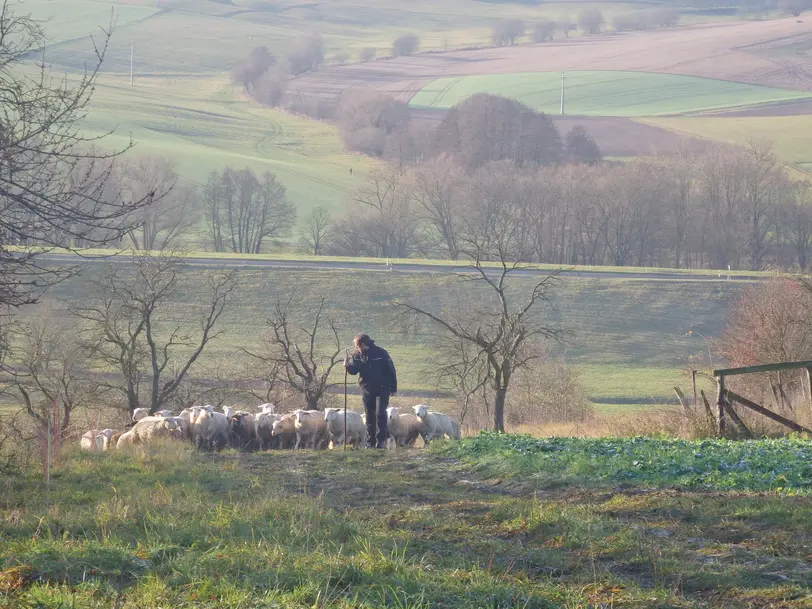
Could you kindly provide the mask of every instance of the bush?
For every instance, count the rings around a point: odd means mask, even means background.
[[[395,57],[412,55],[418,50],[420,41],[419,37],[414,34],[404,34],[393,41],[392,52]]]
[[[288,85],[290,76],[282,65],[267,71],[249,87],[249,94],[257,101],[265,106],[274,107],[280,106],[284,100]]]
[[[602,27],[605,23],[605,19],[602,13],[596,9],[586,9],[580,13],[578,22],[581,28],[586,34],[596,34],[600,33]]]
[[[360,61],[365,63],[373,60],[376,58],[377,50],[373,47],[367,47],[362,49],[359,55]]]
[[[324,62],[325,52],[325,47],[322,37],[317,33],[310,33],[301,37],[294,41],[286,57],[290,73],[294,75],[299,75],[319,66]]]
[[[557,28],[557,24],[550,20],[543,20],[536,25],[533,34],[533,38],[534,42],[539,43],[554,39],[554,35]]]
[[[517,39],[525,34],[525,25],[523,21],[519,19],[507,19],[501,21],[492,27],[492,42],[498,46],[503,46],[514,45]]]
[[[565,140],[565,156],[570,163],[594,165],[602,161],[602,154],[597,144],[590,134],[580,125],[575,125],[567,134]]]
[[[238,63],[232,70],[232,81],[242,85],[247,88],[263,75],[276,63],[276,59],[272,56],[266,47],[262,46],[254,48],[249,55]]]

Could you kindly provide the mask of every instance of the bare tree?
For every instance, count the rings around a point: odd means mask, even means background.
[[[565,155],[568,160],[573,163],[594,165],[602,161],[602,155],[600,149],[595,141],[582,125],[575,125],[567,134],[565,138]]]
[[[478,93],[453,107],[446,115],[436,132],[435,149],[438,154],[444,153],[455,159],[468,169],[474,169],[492,161],[511,160],[520,165],[541,165],[557,163],[561,157],[561,138],[549,117],[513,100],[490,94]]]
[[[0,308],[17,307],[34,303],[48,286],[72,274],[76,269],[49,267],[38,263],[38,256],[50,246],[73,248],[79,246],[116,242],[132,229],[131,220],[135,211],[151,201],[128,199],[109,187],[115,153],[103,153],[96,148],[103,137],[83,135],[79,128],[92,95],[110,36],[109,30],[103,30],[101,40],[94,42],[94,60],[83,75],[76,78],[56,78],[46,64],[32,65],[29,60],[47,45],[40,24],[28,17],[16,14],[11,2],[4,0],[0,12]]]
[[[518,38],[524,36],[525,32],[525,23],[520,19],[513,18],[503,20],[495,24],[492,29],[492,42],[498,46],[510,46],[515,45]]]
[[[588,34],[598,34],[605,23],[605,19],[602,13],[598,9],[590,8],[582,11],[579,15],[578,21],[579,25],[584,32]]]
[[[316,207],[305,220],[301,230],[300,241],[308,253],[317,256],[324,254],[324,250],[329,246],[332,230],[331,217],[328,211],[322,207]]]
[[[560,16],[556,21],[557,28],[561,31],[565,38],[569,38],[569,32],[576,28],[573,23],[573,19],[568,16]]]
[[[248,89],[250,96],[265,106],[274,107],[280,106],[285,101],[290,77],[290,73],[285,65],[277,64],[267,70],[253,81]]]
[[[802,12],[807,9],[807,4],[806,0],[779,0],[778,4],[778,8],[782,11],[796,17],[801,15]]]
[[[136,211],[133,223],[138,225],[126,235],[135,249],[146,250],[161,250],[172,247],[178,239],[183,237],[197,223],[196,206],[196,194],[193,187],[177,184],[178,176],[175,170],[175,163],[170,159],[153,156],[140,156],[125,159],[120,170],[120,178],[124,189],[133,199],[148,198],[155,199],[149,204]]]
[[[288,67],[291,74],[295,76],[316,68],[324,62],[325,52],[325,47],[324,42],[320,34],[311,32],[296,39],[292,44],[286,56]]]
[[[382,156],[387,146],[387,138],[400,138],[408,127],[411,117],[408,105],[389,96],[373,90],[360,88],[347,91],[341,97],[337,114],[346,147],[376,157]]]
[[[260,253],[266,241],[288,235],[295,222],[295,210],[286,198],[284,185],[278,182],[274,174],[266,171],[261,182],[249,168],[239,171],[227,167],[222,173],[212,172],[205,187],[203,199],[207,226],[215,251],[231,251],[237,253]]]
[[[401,311],[427,320],[460,346],[460,357],[450,363],[459,372],[471,376],[472,380],[462,384],[470,394],[488,389],[493,397],[493,424],[496,431],[505,431],[505,402],[513,374],[538,357],[538,350],[531,348],[539,340],[560,340],[565,336],[562,330],[548,326],[538,315],[538,304],[550,303],[549,293],[558,275],[553,273],[534,284],[531,290],[522,297],[517,297],[515,290],[509,289],[511,273],[521,270],[522,264],[511,262],[503,241],[491,238],[486,245],[476,238],[472,238],[465,244],[464,252],[471,262],[473,272],[459,277],[464,281],[482,285],[482,292],[475,301],[493,303],[463,311],[449,317],[406,303],[396,305]],[[499,262],[498,268],[489,268],[483,261],[488,258],[496,258]]]
[[[334,321],[324,316],[325,299],[322,298],[312,318],[312,324],[305,327],[295,321],[294,310],[301,310],[301,305],[294,305],[294,294],[285,302],[277,302],[274,308],[273,315],[267,322],[269,330],[263,340],[264,352],[244,352],[259,361],[263,367],[276,372],[280,381],[304,396],[308,410],[319,410],[319,403],[334,383],[330,382],[330,374],[343,360],[337,326]],[[321,325],[326,321],[326,328]]]
[[[416,244],[417,219],[411,210],[409,198],[408,186],[402,174],[392,168],[388,167],[372,171],[365,184],[358,188],[352,196],[354,206],[365,212],[362,232],[367,254],[374,257],[397,258],[407,258]]]
[[[359,54],[359,58],[362,63],[366,63],[375,59],[377,54],[377,50],[373,47],[364,47]]]
[[[167,320],[167,311],[180,296],[181,291],[190,287],[183,275],[185,264],[182,259],[166,254],[132,256],[131,264],[110,264],[102,279],[91,282],[92,297],[70,306],[71,314],[83,324],[88,347],[101,367],[114,369],[122,376],[120,381],[108,382],[107,386],[123,395],[130,412],[139,407],[148,407],[153,414],[170,401],[209,344],[224,332],[216,327],[231,299],[236,285],[235,272],[210,273],[204,276],[209,299],[203,305],[196,332],[184,324],[175,324]]]
[[[812,250],[812,195],[809,182],[801,182],[794,185],[781,209],[782,224],[787,235],[790,246],[795,250],[796,259],[801,271],[805,272],[810,262],[810,254]]]
[[[21,324],[15,331],[16,338],[15,343],[3,367],[2,378],[4,384],[18,394],[28,415],[40,429],[46,428],[54,408],[59,408],[61,425],[59,433],[64,434],[69,429],[74,411],[79,407],[91,407],[103,399],[104,389],[89,365],[89,354],[76,329],[65,323],[44,321]]]
[[[533,41],[537,43],[542,43],[554,39],[555,32],[558,27],[554,21],[550,20],[543,20],[536,24],[533,34]]]
[[[265,46],[260,46],[253,49],[249,55],[238,63],[232,70],[232,81],[241,84],[247,89],[252,85],[272,67],[276,63],[276,59]]]
[[[459,235],[463,224],[464,188],[465,179],[461,169],[447,158],[440,158],[431,164],[418,167],[413,170],[409,177],[411,187],[410,194],[419,213],[423,216],[431,230],[435,232],[448,257],[454,261],[460,257]]]
[[[395,57],[412,55],[418,50],[420,42],[419,37],[414,34],[405,34],[393,40],[392,52]]]

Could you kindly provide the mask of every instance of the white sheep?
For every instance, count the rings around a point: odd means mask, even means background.
[[[120,433],[115,430],[109,429],[102,430],[103,442],[102,451],[109,451],[115,449],[115,442],[118,440],[117,435]]]
[[[109,438],[111,438],[115,432],[111,429],[106,429],[102,431],[90,430],[84,433],[80,441],[80,446],[81,450],[93,452],[100,452],[107,449],[105,447],[109,442]]]
[[[214,450],[220,450],[229,445],[229,421],[223,413],[215,412],[207,407],[203,407],[203,409],[195,419],[193,427],[193,435],[197,449]]]
[[[149,408],[137,408],[133,410],[132,417],[132,421],[137,423],[137,422],[146,417],[149,416]]]
[[[273,436],[273,427],[274,423],[282,418],[281,415],[265,412],[260,412],[255,417],[257,441],[259,445],[259,450],[267,450],[279,447],[280,438]]]
[[[388,407],[387,412],[388,432],[396,447],[413,447],[418,437],[425,437],[427,431],[426,426],[422,420],[415,414],[409,413],[401,413],[399,407]]]
[[[279,448],[292,448],[296,439],[296,432],[295,427],[296,413],[294,412],[282,416],[277,420],[272,423],[272,436],[279,439]]]
[[[331,447],[343,446],[345,440],[344,435],[344,413],[343,409],[337,408],[327,408],[324,412],[324,419],[327,425],[327,429],[331,443]],[[365,423],[362,417],[359,413],[351,411],[346,411],[347,444],[357,448],[362,447],[366,439],[366,430]]]
[[[259,411],[262,413],[275,414],[275,405],[271,403],[266,403],[259,406]]]
[[[227,419],[231,420],[235,412],[233,408],[229,406],[223,406],[222,409],[223,414],[225,415]]]
[[[172,412],[168,410],[161,410],[156,412],[154,416],[158,416],[166,418],[174,416]]]
[[[303,441],[313,449],[324,447],[327,437],[327,424],[322,413],[318,411],[297,410],[295,413],[295,421],[294,428],[296,432],[296,442],[293,449],[298,449]]]
[[[155,440],[160,439],[169,439],[173,437],[173,432],[180,431],[179,421],[183,420],[179,418],[168,418],[156,416],[142,418],[130,431],[134,434],[132,443],[136,445],[150,443]]]
[[[119,437],[116,443],[116,449],[121,450],[134,445],[135,443],[135,437],[133,433],[132,428]]]
[[[459,425],[454,419],[444,413],[429,411],[428,406],[424,405],[415,405],[413,408],[415,415],[425,424],[426,430],[423,439],[426,444],[435,439],[440,438],[447,437],[451,439],[460,439],[461,435]]]

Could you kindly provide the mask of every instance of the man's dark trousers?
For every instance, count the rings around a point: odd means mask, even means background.
[[[389,394],[384,392],[380,393],[374,393],[363,391],[362,398],[366,414],[367,436],[368,446],[372,448],[376,447],[381,448],[385,448],[388,437],[387,420],[387,410],[389,402]]]

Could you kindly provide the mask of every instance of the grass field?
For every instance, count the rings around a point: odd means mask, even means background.
[[[701,474],[732,452],[722,443],[695,443],[675,452],[664,442],[660,447],[580,441],[568,446],[572,460],[587,465],[597,449],[613,449],[620,458],[603,457],[596,472],[537,459],[531,476],[516,475],[509,452],[483,463],[471,445],[382,454],[374,452],[316,454],[308,452],[200,457],[180,448],[138,456],[116,454],[68,455],[54,473],[48,492],[36,475],[6,477],[0,507],[0,606],[7,608],[199,608],[450,609],[476,607],[528,609],[593,609],[610,607],[692,609],[802,609],[810,606],[812,506],[809,497],[790,496],[796,487],[789,482],[785,491],[757,491],[742,477],[727,485],[696,486],[671,469],[680,456]],[[785,465],[795,465],[796,450],[790,444],[770,450]],[[631,455],[644,452],[646,469],[660,472],[656,477],[641,477]],[[495,476],[498,458],[505,464]]]
[[[229,164],[276,172],[302,213],[319,204],[340,211],[349,191],[362,180],[370,164],[367,159],[343,153],[336,131],[330,126],[262,108],[245,100],[228,82],[227,72],[255,46],[264,45],[277,55],[283,54],[292,40],[305,31],[316,30],[325,37],[328,61],[355,59],[362,48],[376,46],[380,55],[388,54],[392,39],[409,30],[419,34],[424,51],[490,45],[490,30],[495,21],[514,16],[531,24],[543,18],[575,17],[584,8],[597,7],[608,17],[640,7],[636,4],[565,2],[531,5],[448,0],[440,4],[427,0],[419,0],[404,7],[387,0],[341,0],[320,4],[255,0],[224,3],[206,0],[165,0],[158,5],[149,0],[76,0],[30,0],[24,9],[43,21],[50,40],[44,54],[57,71],[79,72],[94,61],[89,35],[96,35],[113,19],[115,28],[86,128],[94,134],[116,128],[117,135],[106,140],[107,147],[120,146],[131,136],[137,141],[136,152],[167,155],[176,160],[183,179],[199,184],[208,171]],[[135,87],[128,86],[131,42],[135,50]],[[716,18],[689,16],[688,21],[712,21]],[[348,174],[352,166],[355,180]]]
[[[738,144],[746,144],[748,140],[773,142],[775,154],[784,161],[803,166],[812,162],[812,116],[798,116],[727,117],[723,116],[663,118],[646,119],[645,122],[656,126],[697,136]]]
[[[381,57],[390,54],[392,41],[405,32],[415,32],[421,39],[421,49],[440,50],[474,46],[490,46],[491,28],[499,20],[510,17],[520,18],[531,24],[541,19],[575,18],[584,8],[599,8],[606,17],[640,7],[633,3],[580,3],[558,2],[539,4],[472,2],[465,0],[449,0],[439,3],[428,0],[417,0],[406,6],[387,0],[336,0],[324,3],[301,3],[294,0],[239,0],[227,3],[204,0],[168,0],[156,11],[154,3],[142,0],[112,2],[80,0],[79,6],[66,0],[34,0],[34,13],[41,18],[52,17],[54,24],[64,18],[72,26],[64,31],[54,26],[49,54],[57,64],[71,70],[81,69],[91,56],[87,41],[75,38],[98,31],[97,25],[108,25],[111,8],[118,16],[118,25],[104,70],[119,73],[129,72],[130,43],[135,42],[137,74],[159,73],[182,75],[209,74],[227,71],[254,46],[265,45],[276,55],[284,54],[292,40],[305,31],[317,31],[324,37],[328,60],[346,55],[355,62],[361,49],[372,45]],[[86,19],[78,20],[73,15],[87,15]]]
[[[614,116],[647,116],[665,114],[680,114],[790,100],[812,98],[812,93],[778,89],[710,79],[663,74],[616,71],[577,71],[565,73],[565,109],[567,113],[577,115]],[[493,93],[515,99],[537,110],[549,113],[559,113],[560,107],[562,74],[554,72],[528,72],[517,74],[488,75],[438,79],[422,89],[409,103],[414,108],[450,108],[476,93]]]
[[[696,333],[711,337],[720,332],[731,301],[745,283],[736,280],[707,283],[687,281],[649,281],[619,278],[615,279],[563,279],[552,294],[555,308],[539,311],[551,324],[573,331],[567,344],[558,349],[581,373],[582,380],[590,396],[612,402],[636,401],[656,403],[660,399],[673,399],[674,384],[688,385],[682,369],[707,366],[706,344]],[[440,356],[438,347],[443,339],[435,329],[422,323],[410,328],[392,307],[395,302],[413,302],[437,312],[448,313],[478,299],[475,286],[463,286],[453,276],[439,273],[395,273],[383,271],[243,269],[239,270],[239,295],[223,320],[226,336],[211,346],[211,354],[227,362],[240,347],[253,348],[260,342],[266,319],[276,299],[295,292],[300,312],[306,319],[325,295],[330,315],[338,321],[346,347],[357,332],[367,331],[392,353],[399,368],[402,392],[407,398],[410,391],[434,391]],[[187,281],[178,299],[164,315],[163,322],[191,322],[199,313],[206,267],[194,267],[187,271]],[[46,306],[56,308],[71,300],[88,297],[85,281],[101,271],[103,265],[90,265],[81,276],[53,288]],[[530,278],[516,278],[515,288],[530,287]]]
[[[286,187],[288,195],[302,217],[313,207],[322,205],[337,213],[342,209],[349,192],[361,184],[373,162],[368,157],[347,153],[343,148],[337,128],[327,123],[305,119],[279,110],[261,107],[241,96],[239,91],[221,78],[155,78],[139,80],[136,87],[130,88],[127,79],[104,75],[93,98],[93,107],[84,124],[90,134],[103,134],[115,129],[115,134],[104,139],[105,146],[122,150],[133,137],[136,145],[130,154],[160,155],[175,160],[179,172],[186,181],[202,186],[211,170],[221,170],[228,165],[237,168],[249,167],[259,174],[273,171]]]

